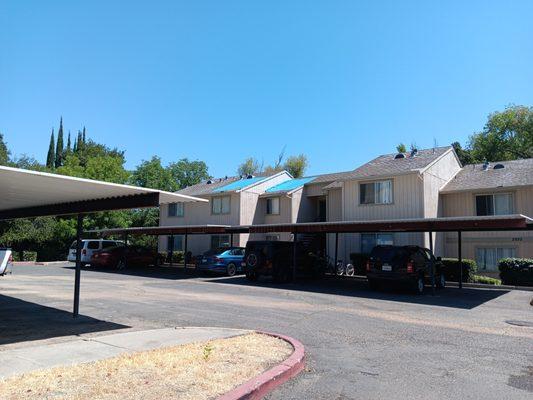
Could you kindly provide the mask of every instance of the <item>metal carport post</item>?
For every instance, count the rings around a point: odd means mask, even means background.
[[[459,289],[462,289],[463,270],[462,259],[462,232],[458,230],[457,234],[458,240],[458,253],[459,273]]]
[[[435,295],[435,263],[433,259],[430,260],[431,264],[431,271],[430,269],[431,277],[432,295]],[[429,239],[430,251],[433,256],[434,256],[433,247],[433,232],[429,230]]]
[[[81,249],[82,243],[81,238],[83,230],[83,214],[78,214],[77,219],[76,244],[76,255],[75,278],[74,296],[73,313],[73,317],[77,318],[79,314],[80,283],[81,279]]]

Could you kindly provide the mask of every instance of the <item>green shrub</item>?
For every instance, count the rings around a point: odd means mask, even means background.
[[[358,275],[366,275],[366,264],[369,258],[369,255],[365,253],[352,253],[351,252],[350,257],[351,262],[355,269],[355,274]]]
[[[507,258],[499,260],[499,265],[500,277],[503,284],[512,285],[533,286],[533,259],[521,258]]]
[[[443,258],[442,261],[444,274],[447,281],[453,281],[458,282],[460,278],[460,270],[459,263],[458,259],[454,258]],[[477,271],[477,265],[475,261],[470,259],[462,259],[462,282],[470,282],[472,278]]]
[[[183,251],[174,251],[172,254],[172,263],[178,264],[183,262]],[[160,255],[162,260],[165,260],[166,262],[170,262],[170,253],[168,252],[161,252]]]
[[[37,261],[37,252],[33,251],[27,251],[17,252],[15,250],[12,254],[14,262],[15,261],[26,261],[33,262]]]
[[[471,282],[476,283],[486,284],[493,285],[501,285],[502,283],[500,279],[498,279],[490,277],[478,275],[473,275],[471,279]]]

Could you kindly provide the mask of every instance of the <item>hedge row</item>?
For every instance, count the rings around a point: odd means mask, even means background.
[[[533,286],[533,259],[521,258],[506,258],[499,261],[499,265],[500,276],[502,283],[508,285],[529,286]]]
[[[37,252],[33,251],[27,251],[19,252],[13,251],[12,255],[14,261],[30,261],[34,262],[37,261]]]
[[[444,274],[447,281],[452,281],[459,282],[460,278],[460,274],[461,270],[459,264],[459,260],[455,258],[443,258],[442,261]],[[475,261],[471,259],[462,259],[462,282],[470,282],[477,271],[477,265]]]

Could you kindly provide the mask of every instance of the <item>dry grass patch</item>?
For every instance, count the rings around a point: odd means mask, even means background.
[[[141,399],[145,400],[178,399],[213,399],[263,372],[272,366],[286,359],[293,351],[292,346],[283,340],[266,335],[252,333],[235,337],[128,354],[105,360],[32,372],[0,381],[0,399],[70,399]]]

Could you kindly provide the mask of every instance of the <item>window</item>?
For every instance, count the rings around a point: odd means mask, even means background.
[[[498,262],[503,258],[516,257],[516,248],[476,248],[476,262],[478,266],[481,270],[494,271],[498,270]]]
[[[376,245],[394,245],[393,234],[387,234],[371,233],[369,234],[361,234],[361,252],[365,254],[369,254]]]
[[[243,256],[245,251],[246,250],[242,249],[238,248],[240,249],[234,249],[230,251],[230,255],[239,256]]]
[[[505,215],[512,214],[513,210],[513,198],[512,194],[508,193],[501,193],[503,194],[480,195],[476,196],[476,216],[501,215]]]
[[[222,197],[214,197],[212,200],[212,214],[229,214],[230,212],[230,196],[224,196]]]
[[[276,215],[280,213],[279,208],[280,204],[280,200],[278,196],[273,198],[267,198],[267,201],[266,214],[271,215]]]
[[[102,248],[105,249],[118,246],[121,246],[122,244],[121,242],[111,241],[103,241],[102,244]]]
[[[213,250],[217,249],[230,247],[230,235],[212,235],[211,238],[211,249]]]
[[[178,203],[170,203],[168,206],[168,216],[171,217],[183,217],[184,215],[184,205],[183,201]]]
[[[278,234],[268,234],[270,235],[266,235],[266,237],[265,237],[267,241],[279,241],[280,237],[280,235]]]
[[[392,180],[386,180],[384,181],[379,181],[368,183],[364,183],[360,184],[360,204],[392,204]]]
[[[178,235],[174,236],[168,236],[167,239],[167,251],[172,251],[170,250],[177,251],[183,251],[183,236],[181,235]],[[174,240],[173,247],[172,245],[172,237]]]

